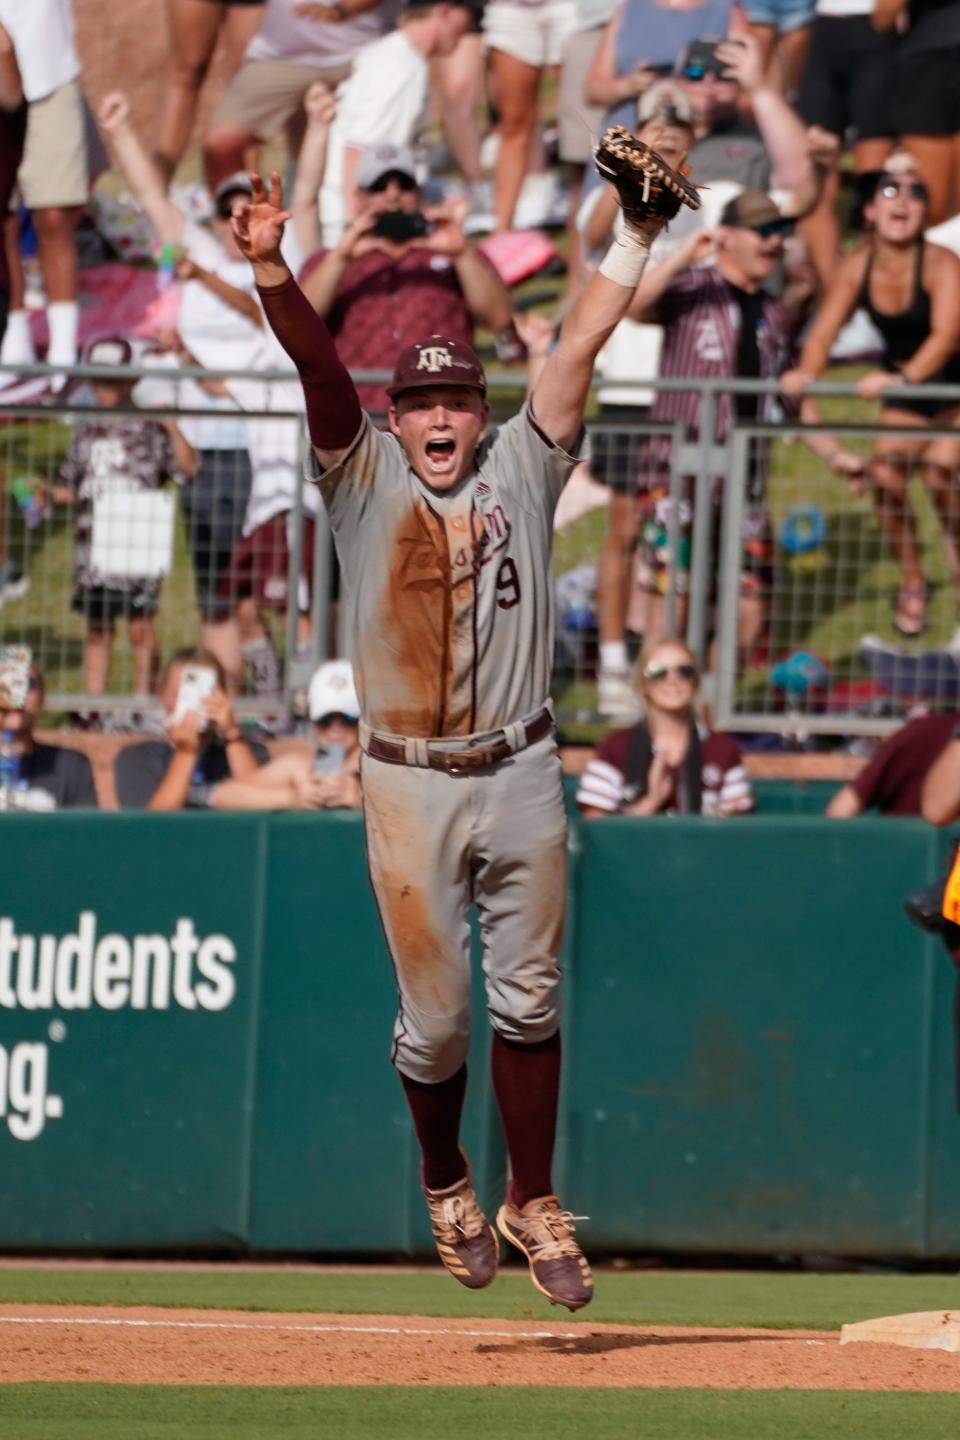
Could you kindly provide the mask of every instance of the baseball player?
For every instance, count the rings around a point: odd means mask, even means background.
[[[364,413],[327,330],[292,278],[278,249],[285,220],[279,176],[254,181],[252,202],[238,207],[233,221],[239,247],[251,262],[268,321],[298,368],[306,400],[314,476],[328,510],[342,567],[350,650],[361,705],[362,785],[369,867],[400,994],[392,1050],[422,1152],[422,1182],[438,1253],[449,1272],[470,1289],[489,1285],[498,1266],[498,1236],[479,1206],[458,1137],[467,1076],[470,905],[479,915],[492,1043],[492,1078],[510,1161],[510,1181],[496,1226],[528,1258],[533,1284],[552,1301],[575,1311],[592,1298],[592,1275],[550,1179],[560,1075],[560,954],[564,919],[567,828],[549,692],[553,643],[551,553],[553,508],[580,452],[583,414],[596,354],[624,314],[643,270],[651,240],[682,203],[698,203],[691,188],[641,145],[625,166],[615,156],[608,165],[615,179],[624,168],[627,224],[571,311],[529,403],[509,422],[489,431],[484,371],[466,344],[433,335],[401,352],[388,390],[390,434],[379,432]]]

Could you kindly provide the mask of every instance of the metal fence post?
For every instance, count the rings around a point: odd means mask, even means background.
[[[285,706],[290,710],[294,691],[294,664],[298,650],[300,605],[300,591],[304,536],[303,465],[294,488],[292,511],[292,534],[288,538],[288,565],[286,637],[283,678],[283,693]]]
[[[669,507],[667,528],[669,563],[664,618],[665,633],[668,638],[675,638],[677,633],[677,613],[681,508],[683,501],[683,478],[680,459],[684,430],[680,423],[673,428],[670,444]]]
[[[733,429],[730,439],[730,458],[724,482],[721,528],[720,570],[717,603],[714,722],[721,729],[732,724],[738,660],[740,574],[742,555],[741,543],[749,450],[751,436],[742,430]]]
[[[687,643],[700,660],[704,662],[707,631],[707,611],[709,600],[709,577],[712,535],[712,464],[715,441],[716,393],[711,389],[702,394],[699,419],[699,457],[696,471],[692,523],[692,539],[687,626]]]

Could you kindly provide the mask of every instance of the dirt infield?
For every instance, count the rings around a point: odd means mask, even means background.
[[[960,1392],[960,1356],[875,1345],[840,1346],[836,1333],[572,1324],[559,1317],[555,1323],[447,1320],[351,1315],[270,1314],[245,1312],[2,1305],[0,1309],[0,1383],[35,1381],[121,1382],[127,1384],[336,1385],[523,1385],[740,1389],[826,1389]]]

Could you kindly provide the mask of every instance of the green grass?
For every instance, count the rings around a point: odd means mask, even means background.
[[[410,1440],[495,1440],[501,1436],[548,1437],[552,1440],[609,1440],[627,1436],[645,1440],[816,1440],[860,1435],[873,1440],[952,1440],[956,1434],[958,1401],[956,1395],[907,1393],[502,1387],[167,1387],[16,1384],[0,1389],[0,1435],[3,1440],[174,1440],[267,1440],[327,1436],[342,1440],[365,1440],[371,1436]]]
[[[0,1304],[75,1304],[434,1316],[461,1319],[468,1317],[545,1320],[556,1326],[599,1323],[692,1325],[726,1327],[837,1329],[845,1322],[889,1314],[946,1308],[957,1304],[960,1285],[955,1275],[883,1275],[756,1272],[710,1273],[639,1272],[598,1274],[595,1301],[582,1315],[571,1316],[552,1307],[533,1290],[524,1272],[503,1273],[489,1289],[470,1293],[440,1273],[409,1274],[373,1271],[297,1273],[272,1270],[240,1271],[227,1267],[213,1271],[12,1269],[0,1271]]]

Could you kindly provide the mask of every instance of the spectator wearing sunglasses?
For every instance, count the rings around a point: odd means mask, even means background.
[[[682,423],[691,439],[699,438],[701,395],[695,383],[704,379],[778,377],[793,358],[795,336],[804,317],[804,307],[791,291],[777,299],[764,289],[784,259],[784,242],[793,225],[767,192],[746,190],[727,203],[715,233],[695,235],[688,245],[644,273],[628,316],[661,324],[665,330],[660,375],[694,382],[690,390],[658,393],[649,415],[656,420]],[[670,436],[653,434],[638,449],[637,471],[613,498],[600,563],[599,626],[605,644],[621,640],[621,666],[626,657],[628,612],[649,642],[664,634],[664,602],[670,565]],[[768,461],[767,446],[756,443],[743,523],[744,556],[739,624],[741,652],[747,653],[763,633],[770,580],[771,539],[765,496]],[[714,440],[723,444],[735,422],[768,419],[772,397],[720,394],[717,403]],[[676,559],[680,629],[684,628],[692,530],[692,477],[684,475]],[[722,478],[715,477],[713,541],[718,542]],[[831,441],[812,437],[813,448],[840,451]],[[631,558],[637,550],[634,575],[639,594],[631,594]],[[845,463],[860,463],[845,453]]]
[[[618,124],[633,128],[638,100],[657,79],[673,74],[679,59],[698,37],[748,33],[740,9],[729,0],[690,0],[679,4],[674,0],[623,0],[610,18],[586,76],[583,95],[588,104],[605,108],[603,125]]]
[[[501,334],[511,326],[511,299],[493,267],[464,236],[462,226],[469,204],[464,197],[424,208],[412,150],[405,146],[378,143],[364,151],[359,163],[356,214],[337,245],[312,257],[302,275],[303,289],[317,313],[325,319],[344,363],[351,369],[389,369],[402,351],[420,337],[434,333],[472,345],[475,325]],[[372,414],[385,414],[389,402],[382,385],[359,384],[360,403]]]
[[[309,753],[302,748],[279,755],[248,776],[224,781],[210,795],[213,810],[360,809],[360,782],[359,705],[350,662],[342,659],[322,663],[312,678],[308,694],[308,710],[314,729],[314,743]]]
[[[711,731],[699,721],[695,707],[700,674],[693,652],[679,640],[660,640],[642,655],[636,670],[637,693],[643,707],[643,718],[631,728],[614,732],[602,742],[583,772],[576,798],[587,820],[613,815],[648,816],[663,814],[700,814],[712,816],[731,816],[749,813],[754,807],[754,797],[738,746],[731,737]]]
[[[92,769],[86,755],[75,749],[42,743],[35,738],[35,729],[45,703],[45,682],[39,666],[32,662],[29,667],[26,697],[21,705],[13,706],[10,694],[0,690],[0,734],[12,735],[19,759],[18,808],[33,810],[49,810],[71,808],[99,808]]]
[[[949,541],[960,544],[960,517],[955,495],[955,476],[960,457],[960,442],[924,439],[923,429],[955,427],[960,419],[960,406],[903,397],[897,392],[904,384],[960,384],[960,260],[951,252],[924,239],[928,207],[928,189],[907,157],[896,157],[878,179],[875,192],[864,213],[872,231],[867,243],[844,258],[803,346],[797,367],[782,376],[784,392],[797,396],[824,371],[836,335],[857,307],[863,306],[884,339],[883,368],[869,372],[857,384],[861,396],[880,401],[882,423],[918,431],[915,439],[910,435],[880,436],[874,443],[869,473],[879,520],[900,570],[900,583],[894,599],[894,626],[906,639],[921,636],[927,625],[928,586],[923,570],[917,524],[908,493],[910,473],[917,468]],[[802,417],[812,423],[820,419],[817,405],[808,397],[803,400]]]

